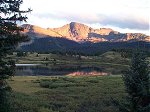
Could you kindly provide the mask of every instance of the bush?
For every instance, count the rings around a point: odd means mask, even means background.
[[[48,81],[40,81],[40,86],[44,88],[49,88],[50,82]]]

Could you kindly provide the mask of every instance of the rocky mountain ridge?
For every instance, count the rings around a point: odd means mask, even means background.
[[[72,22],[70,23],[58,28],[47,28],[47,29],[32,25],[29,24],[25,24],[21,26],[25,29],[24,32],[32,38],[41,38],[50,36],[51,37],[65,38],[66,39],[81,43],[88,42],[96,43],[101,42],[107,41],[110,42],[116,42],[133,41],[143,41],[150,42],[150,36],[144,35],[146,34],[138,33],[121,33],[117,31],[115,31],[109,28],[105,28],[95,29],[83,24],[75,22]]]

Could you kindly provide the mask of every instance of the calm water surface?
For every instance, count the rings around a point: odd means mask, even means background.
[[[108,73],[104,72],[102,69],[102,68],[91,66],[83,65],[85,66],[81,65],[49,65],[45,66],[47,65],[33,64],[16,64],[16,71],[15,75],[18,76],[55,76],[57,75],[62,76],[66,75],[71,76],[81,76],[79,75],[83,76],[96,75],[108,75]]]

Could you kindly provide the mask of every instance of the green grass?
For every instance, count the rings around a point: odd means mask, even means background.
[[[17,62],[15,63],[28,64],[40,64],[47,65],[46,67],[52,68],[56,68],[60,66],[68,65],[68,70],[70,66],[75,68],[75,67],[80,65],[81,66],[90,66],[99,67],[103,69],[103,71],[112,74],[120,74],[121,72],[122,71],[128,68],[130,61],[130,59],[126,58],[122,58],[120,54],[116,52],[114,52],[110,51],[98,56],[81,56],[81,59],[78,58],[78,55],[74,55],[72,56],[68,55],[52,54],[43,54],[31,53],[27,53],[27,56],[17,57],[15,53],[14,54],[9,57],[11,57]],[[48,60],[45,59],[47,58]]]
[[[81,77],[70,77],[64,76],[60,77],[54,76],[56,77],[36,76],[16,76],[9,80],[8,79],[9,84],[12,88],[13,91],[11,95],[11,99],[13,107],[11,112],[119,112],[112,102],[112,99],[115,99],[121,102],[123,102],[126,95],[124,85],[122,79],[120,75],[111,75],[109,76],[97,76],[89,77],[91,76]],[[100,67],[105,71],[109,73],[115,74],[119,74],[123,70],[128,68],[131,59],[122,58],[119,53],[108,52],[98,56],[81,56],[80,60],[75,56],[70,56],[51,54],[42,54],[32,53],[28,53],[28,55],[24,57],[16,57],[15,53],[14,55],[10,56],[19,63],[47,64],[51,68],[58,67],[53,65],[56,63],[59,64],[64,64],[64,65],[68,64],[70,66],[80,65],[84,66],[88,65],[89,66],[96,66]],[[48,57],[48,60],[44,59]],[[150,58],[147,59],[150,60]]]
[[[51,64],[55,63],[60,64],[71,64],[69,63],[74,64],[102,64],[119,65],[128,65],[130,60],[128,59],[122,58],[120,54],[115,52],[110,52],[112,51],[105,53],[99,56],[81,56],[80,60],[78,56],[79,55],[72,55],[74,56],[67,55],[51,54],[52,53],[48,54],[43,54],[31,53],[27,53],[27,56],[17,57],[15,52],[13,55],[10,56],[15,60],[16,60],[17,63],[26,63],[41,64],[46,63]]]
[[[120,76],[107,76],[99,77],[101,76],[87,77],[43,77],[25,76],[26,77],[19,76],[21,77],[17,76],[8,81],[11,86],[13,90],[12,98],[13,104],[15,104],[13,108],[18,111],[16,112],[118,112],[117,108],[112,104],[111,98],[116,99],[122,101],[126,94],[124,90],[124,87],[122,79]]]

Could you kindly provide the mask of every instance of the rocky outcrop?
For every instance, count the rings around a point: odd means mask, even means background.
[[[32,25],[26,24],[25,24],[21,26],[25,28],[24,33],[28,34],[31,37],[38,37],[40,38],[49,36],[53,37],[64,38],[78,42],[92,42],[94,43],[106,41],[114,42],[131,41],[146,41],[150,42],[150,36],[144,35],[146,34],[136,33],[121,33],[113,30],[109,28],[106,28],[94,29],[86,25],[80,23],[74,22],[69,23],[71,24],[67,24],[61,27],[57,28],[47,28],[47,29]]]

